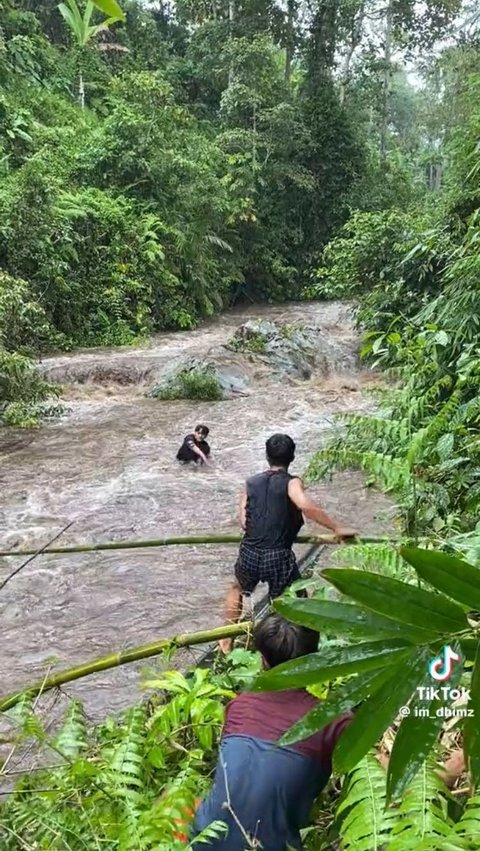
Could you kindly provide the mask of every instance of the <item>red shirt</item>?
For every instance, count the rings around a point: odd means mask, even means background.
[[[319,700],[301,688],[282,691],[254,693],[244,692],[227,705],[223,735],[246,735],[270,742],[278,742],[282,735],[294,724],[319,704]],[[318,732],[308,738],[289,746],[300,753],[318,760],[326,771],[331,772],[332,754],[337,741],[342,731],[352,718],[353,714],[349,713],[335,720]]]

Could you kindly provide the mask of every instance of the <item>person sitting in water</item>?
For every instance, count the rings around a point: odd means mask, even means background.
[[[288,469],[295,456],[295,444],[291,437],[285,434],[274,434],[266,441],[266,453],[269,469],[249,479],[240,499],[240,521],[244,534],[235,568],[235,580],[228,593],[226,605],[226,618],[228,623],[236,622],[242,615],[242,595],[250,596],[260,581],[268,583],[270,600],[279,597],[289,585],[301,577],[292,547],[306,517],[333,531],[339,540],[355,537],[355,531],[334,520],[306,494],[301,479],[288,473]],[[226,654],[230,651],[233,643],[231,639],[224,639],[219,642],[220,649]]]
[[[209,433],[209,428],[205,425],[200,424],[195,427],[194,433],[189,434],[185,437],[176,457],[179,462],[183,464],[187,464],[191,462],[195,463],[204,464],[208,463],[210,454],[210,447],[206,440]]]
[[[227,823],[228,834],[205,843],[205,848],[212,851],[244,851],[245,847],[260,848],[269,851],[284,851],[303,848],[299,831],[309,825],[313,803],[328,782],[332,769],[332,755],[338,738],[354,716],[350,712],[339,717],[313,735],[288,747],[278,746],[278,741],[289,728],[320,703],[317,699],[300,687],[279,691],[241,694],[228,703],[213,786],[210,795],[199,806],[191,830],[193,839],[215,820]],[[255,649],[262,655],[264,668],[272,668],[286,661],[317,652],[320,635],[315,631],[289,622],[273,612],[257,624],[253,633]]]

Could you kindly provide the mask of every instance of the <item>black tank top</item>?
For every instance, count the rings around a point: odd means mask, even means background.
[[[245,544],[262,549],[290,549],[303,523],[303,514],[288,497],[288,484],[293,477],[284,470],[278,471],[268,471],[251,477],[247,482],[246,487],[247,495]]]

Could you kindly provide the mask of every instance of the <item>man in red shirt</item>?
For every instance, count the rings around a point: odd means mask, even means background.
[[[205,848],[217,851],[243,851],[247,847],[257,847],[270,851],[302,850],[300,830],[308,826],[313,803],[329,780],[332,768],[332,754],[338,738],[352,717],[351,713],[343,715],[312,736],[291,746],[281,747],[277,744],[282,735],[294,724],[318,704],[317,699],[301,688],[282,691],[240,694],[228,705],[213,787],[209,796],[198,808],[193,827],[193,838],[215,820],[225,822],[229,830],[226,836],[205,844]],[[319,636],[315,631],[290,623],[274,612],[260,622],[254,630],[255,647],[262,655],[265,668],[271,668],[285,661],[317,652]],[[256,841],[257,845],[248,846],[247,839]]]

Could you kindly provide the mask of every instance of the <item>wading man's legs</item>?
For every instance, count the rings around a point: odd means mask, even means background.
[[[225,613],[226,623],[229,624],[238,622],[242,614],[243,604],[242,592],[238,581],[235,581],[231,586],[228,592],[227,596]],[[220,650],[227,655],[232,649],[233,643],[233,638],[227,638],[219,641]]]

